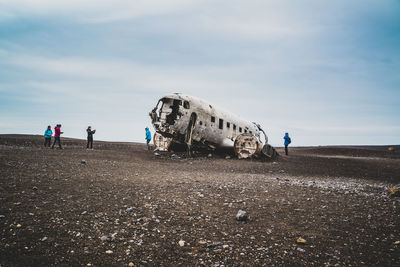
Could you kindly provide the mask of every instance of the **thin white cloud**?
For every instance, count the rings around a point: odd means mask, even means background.
[[[254,1],[234,0],[228,2],[217,0],[151,0],[115,0],[111,1],[103,0],[42,0],[38,1],[24,0],[9,1],[5,0],[0,0],[0,4],[4,14],[3,19],[9,19],[33,15],[46,17],[63,18],[82,23],[107,23],[147,17],[154,18],[155,27],[161,28],[169,32],[178,31],[189,33],[213,33],[217,36],[224,36],[232,38],[250,39],[259,41],[266,40],[273,40],[310,33],[311,29],[304,16],[299,16],[299,11],[291,7],[291,3],[284,1],[284,2],[253,0]],[[163,23],[157,23],[162,16],[164,16]]]
[[[40,0],[36,1],[28,0],[0,0],[0,5],[4,10],[8,10],[7,16],[20,15],[30,15],[28,14],[47,16],[53,16],[62,15],[77,19],[83,22],[98,23],[110,22],[122,20],[132,19],[145,16],[150,16],[173,13],[194,5],[200,1],[196,0],[187,1],[183,0],[115,0],[111,1],[107,0]]]

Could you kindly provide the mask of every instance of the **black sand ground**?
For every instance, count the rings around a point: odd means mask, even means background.
[[[168,153],[157,156],[145,150],[145,144],[125,143],[95,142],[95,150],[85,150],[83,140],[64,139],[65,150],[43,149],[41,136],[0,135],[0,247],[0,266],[127,266],[131,263],[136,266],[263,266],[400,266],[400,199],[387,196],[388,188],[400,183],[400,147],[396,146],[396,152],[389,152],[386,147],[319,147],[290,149],[290,157],[283,156],[273,161],[225,159],[225,155],[214,155],[210,158],[199,156],[193,158],[173,157]],[[235,216],[239,209],[247,211],[250,217],[247,222],[236,221]],[[306,240],[305,244],[295,243],[299,236]]]

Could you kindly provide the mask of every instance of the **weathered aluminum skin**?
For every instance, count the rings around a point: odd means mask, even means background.
[[[222,147],[233,147],[236,139],[239,135],[247,133],[252,135],[256,138],[257,142],[253,142],[262,147],[263,143],[260,138],[260,127],[254,123],[244,120],[237,116],[199,98],[182,94],[176,93],[166,95],[161,98],[154,109],[149,114],[152,119],[152,123],[157,133],[166,138],[171,138],[173,142],[182,143],[189,143],[195,145],[206,146],[211,148]],[[262,148],[258,147],[250,150],[259,152]],[[191,125],[190,120],[192,120],[193,127],[187,127]],[[158,142],[160,141],[160,137],[158,137]],[[266,142],[268,138],[265,136]]]

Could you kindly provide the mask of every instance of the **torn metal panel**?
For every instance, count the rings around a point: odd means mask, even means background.
[[[153,150],[158,151],[168,151],[172,143],[172,138],[165,137],[159,133],[157,132],[154,134],[153,141],[155,149]]]
[[[261,151],[262,155],[268,158],[274,158],[278,155],[276,151],[271,145],[267,144],[265,144],[262,149]]]

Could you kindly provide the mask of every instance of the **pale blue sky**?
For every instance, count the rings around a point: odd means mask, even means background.
[[[97,129],[96,138],[103,140],[126,141],[144,141],[144,126],[150,126],[149,112],[163,94],[179,92],[196,96],[262,125],[273,145],[281,145],[284,132],[289,131],[295,145],[400,144],[400,1],[332,1],[198,0],[114,1],[76,0],[10,1],[0,0],[0,133],[19,133],[42,134],[48,124],[62,123],[65,136],[85,138],[85,128],[90,125]]]

